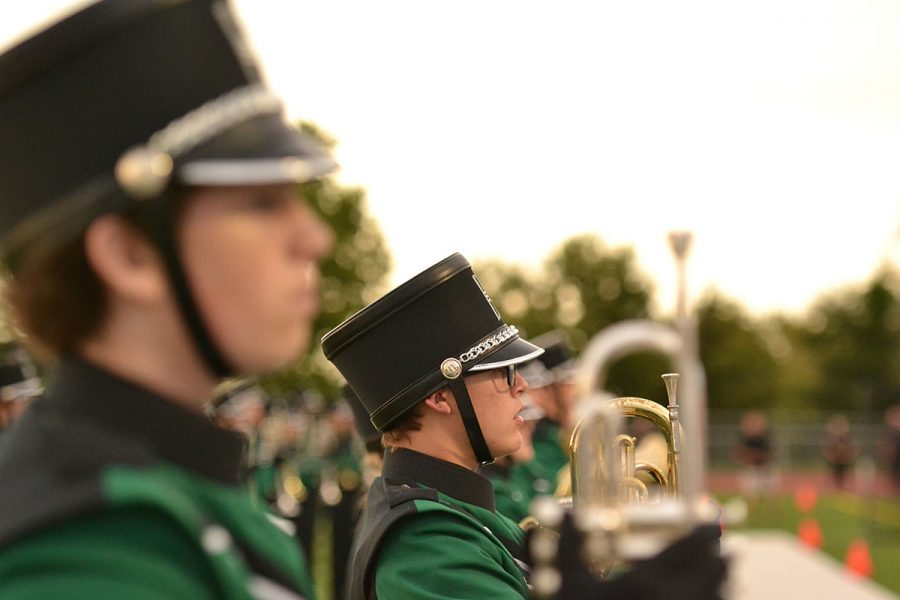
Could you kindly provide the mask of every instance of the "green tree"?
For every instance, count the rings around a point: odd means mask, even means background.
[[[580,352],[591,337],[606,325],[626,319],[648,319],[652,284],[637,268],[633,250],[629,248],[609,248],[594,234],[585,234],[568,239],[546,259],[541,270],[530,271],[520,266],[494,261],[479,263],[474,267],[480,279],[506,319],[518,326],[524,336],[533,337],[554,329],[562,329],[568,332],[575,352]],[[652,397],[665,397],[659,374],[669,370],[665,358],[641,352],[622,359],[610,367],[606,386],[614,393]]]
[[[883,410],[895,402],[900,392],[900,302],[898,295],[900,274],[894,268],[884,267],[860,287],[847,287],[833,292],[817,300],[798,329],[797,340],[812,357],[816,367],[818,384],[812,392],[814,402],[825,410]]]
[[[625,320],[651,318],[650,303],[654,285],[638,268],[632,247],[610,248],[595,235],[585,234],[568,239],[549,259],[546,266],[550,286],[555,292],[556,324],[568,330],[575,350],[580,352],[592,336],[611,324]],[[617,395],[637,396],[660,400],[666,397],[659,375],[671,370],[666,357],[647,352],[640,352],[623,357],[611,365],[607,365],[606,389]]]
[[[376,221],[368,215],[364,189],[341,186],[331,176],[302,186],[301,193],[332,230],[334,237],[334,247],[330,256],[320,264],[321,280],[321,302],[320,313],[314,323],[314,333],[309,352],[300,360],[277,373],[264,377],[260,382],[268,392],[281,396],[289,396],[301,390],[314,389],[327,398],[335,397],[340,385],[340,376],[323,355],[320,341],[322,336],[348,316],[362,308],[386,291],[386,279],[391,262],[385,240]],[[335,146],[335,141],[312,124],[302,123],[300,128],[314,136],[331,149]]]
[[[771,350],[762,324],[751,317],[740,304],[715,292],[710,292],[698,303],[699,344],[701,359],[707,375],[707,390],[710,409],[770,409],[778,405],[781,398],[782,366]]]
[[[653,289],[652,282],[638,270],[632,247],[610,249],[595,235],[585,234],[567,240],[560,249],[551,255],[545,266],[549,286],[554,290],[556,324],[572,330],[574,347],[581,349],[589,337],[612,323],[627,319],[642,319],[650,317],[649,303]]]

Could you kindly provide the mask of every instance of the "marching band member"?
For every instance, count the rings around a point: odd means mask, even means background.
[[[331,247],[331,233],[297,195],[297,185],[330,172],[334,163],[311,142],[285,123],[280,102],[264,85],[226,3],[218,0],[105,0],[84,8],[0,56],[0,231],[4,261],[13,275],[5,291],[19,328],[58,363],[46,396],[32,404],[7,442],[0,464],[0,593],[1,598],[312,598],[311,582],[295,542],[252,505],[238,478],[243,442],[240,435],[217,427],[202,412],[222,377],[268,371],[288,363],[307,347],[312,321],[318,309],[317,263]]]
[[[523,366],[521,373],[529,384],[528,398],[545,414],[536,424],[532,438],[535,458],[531,463],[517,468],[517,474],[532,497],[540,495],[553,495],[561,473],[568,475],[568,444],[572,429],[572,413],[575,391],[574,375],[575,363],[565,332],[556,330],[544,334],[534,339],[534,343],[545,350],[543,354]]]
[[[516,366],[542,354],[542,349],[519,337],[517,328],[504,323],[463,256],[456,253],[419,274],[340,324],[322,339],[326,357],[334,363],[367,410],[372,424],[382,432],[385,454],[382,476],[373,482],[350,567],[349,600],[422,599],[529,598],[528,557],[523,531],[511,520],[496,512],[491,483],[474,469],[515,451],[520,444],[522,397],[528,386]],[[574,556],[574,561],[559,567],[564,579],[560,599],[657,599],[661,590],[671,588],[696,600],[714,599],[726,567],[715,551],[719,531],[700,529],[614,582],[595,582],[579,558],[577,535],[564,535],[559,556]]]

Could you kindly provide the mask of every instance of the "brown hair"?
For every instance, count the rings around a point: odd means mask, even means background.
[[[47,241],[43,240],[31,244],[7,256],[12,276],[8,278],[3,290],[3,301],[16,326],[26,334],[28,345],[40,358],[53,358],[74,352],[83,340],[97,332],[103,323],[108,307],[108,290],[90,265],[85,248],[85,231],[73,239]],[[190,188],[175,185],[159,198],[156,206],[174,213],[173,227],[177,227],[189,198]],[[148,215],[137,210],[118,213],[138,234],[152,240]]]
[[[101,324],[107,308],[108,292],[88,262],[84,245],[84,234],[73,240],[57,244],[50,248],[32,248],[20,256],[13,275],[6,283],[3,290],[4,300],[16,326],[22,330],[37,353],[53,357],[73,352],[82,340],[97,331]]]
[[[390,428],[382,432],[382,446],[385,448],[393,448],[399,440],[406,436],[408,432],[421,430],[422,406],[421,402],[414,406],[395,421]]]

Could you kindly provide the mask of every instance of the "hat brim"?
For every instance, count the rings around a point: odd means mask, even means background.
[[[529,361],[544,353],[543,349],[521,338],[516,337],[509,343],[494,352],[489,354],[479,362],[467,370],[473,372],[496,369]]]
[[[317,179],[335,170],[337,165],[316,140],[288,125],[280,115],[263,115],[231,128],[203,144],[178,161],[176,169],[177,177],[181,183],[194,186],[207,185],[259,185],[281,183],[301,183]]]

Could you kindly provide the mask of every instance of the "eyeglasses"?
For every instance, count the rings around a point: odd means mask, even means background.
[[[500,370],[504,371],[505,377],[508,385],[510,389],[514,386],[516,380],[517,374],[517,364],[513,364],[502,368]]]
[[[518,370],[516,365],[507,365],[509,366],[501,367],[484,372],[485,374],[489,374],[497,392],[504,393],[512,390],[516,382]],[[502,388],[502,384],[497,382],[496,373],[502,373],[504,381],[508,384],[506,388]]]

